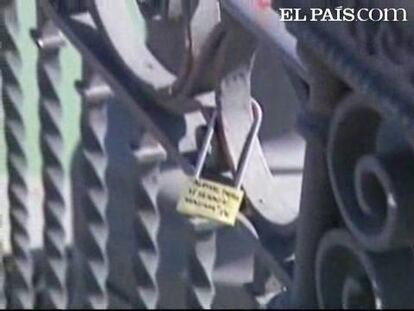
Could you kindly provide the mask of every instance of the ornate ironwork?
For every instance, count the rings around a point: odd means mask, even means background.
[[[44,287],[45,301],[34,302],[32,254],[29,239],[24,128],[20,79],[21,55],[17,43],[18,23],[16,1],[4,0],[0,5],[1,65],[8,166],[11,237],[12,251],[9,257],[14,264],[6,280],[8,306],[27,308],[42,306],[61,308],[82,301],[80,307],[97,308],[140,306],[151,309],[185,300],[188,307],[206,309],[235,304],[248,296],[250,307],[345,308],[394,308],[414,306],[413,252],[414,216],[411,205],[413,195],[414,143],[413,31],[410,23],[314,22],[281,22],[277,9],[293,5],[306,14],[310,4],[323,8],[335,7],[338,1],[170,1],[100,1],[38,0],[38,27],[34,35],[39,49],[38,72],[45,219],[43,256],[46,261]],[[206,166],[206,175],[226,183],[234,173],[248,138],[252,117],[251,102],[263,95],[258,62],[262,46],[280,65],[268,84],[284,84],[268,103],[262,104],[270,117],[269,130],[290,133],[268,139],[254,138],[251,157],[242,185],[246,196],[237,225],[228,229],[207,228],[195,222],[184,221],[170,207],[176,205],[187,176],[193,174],[201,136],[210,108],[217,108],[219,122]],[[82,174],[82,193],[73,226],[82,233],[72,242],[73,258],[66,255],[63,216],[66,209],[63,186],[61,103],[58,94],[60,73],[59,54],[63,34],[77,50],[84,64],[84,79],[78,87],[83,100],[81,128]],[[129,122],[144,132],[140,145],[122,153],[126,163],[132,158],[140,183],[134,194],[134,208],[128,209],[122,199],[109,205],[109,189],[123,194],[123,185],[108,189],[109,148],[115,149],[107,139],[118,139],[109,122]],[[109,278],[118,272],[116,265],[109,265],[109,258],[114,258],[107,247],[109,241],[118,241],[119,236],[136,241],[136,248],[130,250],[125,271],[134,271],[135,284],[123,284],[122,278]],[[293,127],[280,129],[277,124],[284,116],[282,101],[294,99],[299,102],[297,125],[306,143],[291,133]],[[171,254],[164,254],[165,240],[174,241],[175,251],[188,259],[184,264],[174,257],[171,261],[176,266],[174,288],[165,281],[165,262]],[[134,225],[115,229],[107,217],[108,209],[116,205],[127,215],[133,210]],[[113,95],[128,114],[119,121],[108,121],[108,101]],[[66,280],[66,264],[79,269],[80,288],[71,298],[71,281]],[[164,237],[165,223],[181,228],[180,235]],[[358,5],[372,7],[378,3],[363,0]],[[234,240],[223,248],[227,233]],[[402,4],[412,14],[413,6],[407,2]],[[341,5],[356,6],[355,1],[347,1]],[[238,294],[225,294],[228,286]],[[0,307],[6,303],[0,293]]]
[[[45,215],[44,248],[46,260],[45,271],[45,281],[44,306],[60,309],[67,307],[66,272],[66,244],[64,222],[66,209],[65,198],[65,174],[63,164],[63,153],[62,120],[62,105],[59,96],[59,84],[61,79],[60,56],[60,50],[64,43],[64,38],[51,20],[45,17],[42,9],[38,4],[37,11],[37,29],[32,32],[33,38],[39,49],[39,55],[37,69],[40,98],[39,102],[41,126],[41,146],[43,161],[44,214]]]
[[[161,219],[157,200],[159,187],[160,162],[165,160],[165,153],[156,140],[148,133],[143,135],[140,146],[134,153],[137,163],[141,170],[141,186],[144,193],[140,192],[137,193],[136,230],[136,235],[137,245],[136,256],[133,256],[134,264],[134,270],[136,274],[137,291],[140,301],[146,309],[153,309],[157,307],[159,302],[159,292],[158,275],[160,263],[159,234]]]
[[[0,35],[2,39],[1,68],[3,79],[3,101],[5,120],[5,130],[7,147],[8,187],[8,195],[10,206],[10,217],[11,231],[10,235],[13,260],[13,265],[7,280],[11,282],[9,306],[28,309],[33,307],[34,301],[34,296],[32,280],[33,268],[30,250],[30,239],[28,229],[29,208],[27,199],[28,191],[26,171],[27,171],[27,155],[25,149],[25,131],[23,111],[23,95],[20,81],[22,61],[18,44],[19,28],[20,28],[16,1],[9,0],[1,2]]]
[[[108,196],[107,181],[107,157],[106,144],[108,99],[112,97],[112,91],[101,78],[88,64],[84,63],[83,79],[78,87],[83,99],[83,104],[81,126],[81,132],[83,159],[84,163],[83,170],[84,183],[86,188],[82,200],[81,206],[85,219],[86,233],[84,238],[80,243],[80,248],[85,258],[85,287],[86,291],[85,304],[86,308],[98,309],[107,308],[109,303],[108,299],[107,280],[109,272],[109,266],[107,250],[109,231],[107,217]]]

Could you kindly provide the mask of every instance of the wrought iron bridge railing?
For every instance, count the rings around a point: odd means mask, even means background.
[[[25,61],[19,46],[20,23],[16,0],[0,1],[1,78],[3,117],[7,166],[7,200],[0,200],[2,226],[8,225],[11,231],[6,235],[3,227],[0,275],[0,308],[200,308],[412,308],[414,304],[414,210],[412,206],[414,191],[414,30],[412,23],[314,22],[282,22],[277,12],[279,7],[337,7],[337,1],[218,1],[144,0],[134,1],[86,0],[35,0],[37,25],[30,33],[37,48],[37,76],[38,98],[23,96],[21,66]],[[259,137],[253,137],[251,153],[242,183],[245,198],[235,227],[205,226],[176,212],[177,201],[194,169],[209,118],[215,110],[218,118],[203,174],[212,179],[229,183],[243,155],[253,121],[252,104],[255,100],[261,105],[265,116]],[[81,100],[80,139],[68,173],[63,163],[64,131],[60,85],[62,70],[73,64],[61,64],[61,50],[71,44],[82,58],[82,76],[74,86]],[[42,205],[36,208],[29,197],[27,166],[33,152],[27,148],[24,105],[38,106],[40,130]],[[35,247],[32,241],[33,218],[37,232],[42,232],[42,244]],[[384,1],[358,1],[359,6],[383,7]],[[413,5],[405,0],[396,2],[413,14]],[[340,5],[356,5],[353,0]]]

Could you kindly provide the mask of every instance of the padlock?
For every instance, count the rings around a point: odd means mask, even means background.
[[[181,196],[177,208],[178,212],[205,222],[206,220],[210,222],[232,226],[235,224],[241,205],[244,195],[241,187],[248,163],[250,159],[254,140],[257,136],[262,122],[262,111],[260,105],[253,99],[252,104],[254,119],[253,123],[242,152],[236,173],[233,186],[223,184],[218,182],[200,178],[213,137],[218,112],[215,109],[209,121],[206,133],[197,161],[194,174]]]

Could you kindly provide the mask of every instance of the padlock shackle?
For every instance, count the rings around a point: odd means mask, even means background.
[[[254,140],[257,136],[262,123],[263,115],[262,110],[260,106],[256,100],[252,99],[253,123],[250,130],[245,144],[244,144],[235,178],[234,184],[235,188],[240,189],[247,169],[247,166],[251,156],[253,148],[252,147]],[[206,134],[198,157],[194,173],[194,178],[199,179],[201,175],[202,171],[208,152],[214,134],[215,126],[218,114],[217,109],[214,109],[211,117],[208,123]]]
[[[255,139],[258,135],[261,125],[263,117],[263,113],[261,107],[256,100],[252,99],[252,104],[253,116],[254,120],[245,144],[244,144],[242,152],[240,158],[238,167],[236,173],[234,185],[236,189],[240,189],[247,169],[248,164],[252,154],[253,147],[253,143]]]
[[[205,139],[204,138],[203,143],[197,160],[194,174],[194,178],[198,180],[200,177],[208,152],[213,137],[218,113],[217,114],[217,109],[214,109],[211,117],[208,123]]]
[[[252,100],[253,122],[242,150],[235,178],[235,188],[240,189],[246,172],[248,163],[251,157],[253,148],[252,147],[254,142],[257,137],[262,122],[263,114],[260,106],[253,98]],[[215,126],[218,115],[217,109],[214,109],[210,119],[208,123],[206,132],[197,161],[194,173],[194,177],[197,181],[200,178],[202,171],[215,130]],[[193,224],[200,230],[213,230],[221,227],[224,225],[209,221],[202,221],[198,218],[194,218],[197,220]],[[244,216],[240,214],[237,215],[237,220],[243,222]]]

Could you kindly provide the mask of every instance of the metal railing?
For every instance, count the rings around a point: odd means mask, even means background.
[[[31,36],[38,49],[37,78],[39,92],[40,142],[42,159],[43,213],[43,243],[40,250],[33,249],[30,240],[29,225],[30,205],[28,200],[27,161],[30,154],[25,148],[25,129],[21,72],[22,59],[18,44],[19,18],[15,0],[3,0],[0,5],[2,96],[7,154],[9,214],[1,213],[2,219],[10,223],[10,253],[2,253],[0,272],[0,308],[130,308],[182,307],[208,309],[222,306],[273,308],[278,307],[393,308],[414,306],[413,214],[411,204],[414,191],[412,135],[413,97],[413,32],[409,24],[383,23],[337,23],[334,28],[326,23],[282,23],[277,13],[277,3],[262,1],[113,1],[107,0],[71,1],[36,0],[37,25]],[[230,184],[249,138],[253,115],[251,104],[261,84],[256,82],[255,56],[262,43],[279,61],[277,83],[288,83],[295,96],[284,89],[278,98],[270,98],[278,110],[286,99],[299,102],[297,127],[307,143],[295,136],[279,136],[270,142],[254,137],[242,184],[246,197],[235,227],[203,226],[176,213],[175,206],[189,176],[194,173],[195,161],[211,110],[217,108],[218,120],[205,169],[206,177]],[[82,59],[82,80],[75,84],[82,102],[80,146],[73,158],[70,176],[64,173],[62,103],[58,88],[61,74],[60,53],[66,42],[76,48]],[[271,130],[278,127],[272,119],[283,120],[283,110],[281,116],[269,114]],[[65,184],[71,184],[72,198],[69,203],[64,193]],[[73,221],[69,229],[64,222],[67,212],[73,213]],[[68,231],[73,231],[73,242],[66,247]]]

